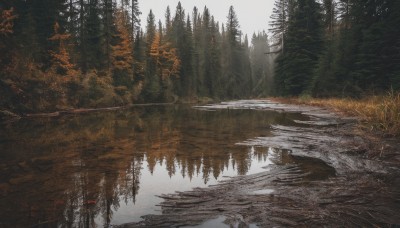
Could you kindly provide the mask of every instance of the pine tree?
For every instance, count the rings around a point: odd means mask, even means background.
[[[288,34],[289,18],[292,16],[294,8],[295,1],[293,0],[275,0],[273,11],[271,16],[271,20],[269,23],[270,29],[268,30],[272,33],[273,45],[271,46],[277,47],[275,52],[283,52],[285,47],[285,43],[284,42],[286,38],[287,32]]]
[[[177,79],[173,82],[175,86],[174,90],[176,94],[182,96],[184,92],[183,87],[189,75],[185,75],[185,71],[187,70],[187,66],[191,64],[191,59],[184,59],[187,55],[185,48],[186,41],[187,37],[185,25],[186,25],[185,16],[185,12],[180,2],[178,2],[172,24],[172,29],[171,27],[172,33],[170,37],[169,36],[170,41],[175,48],[176,46],[178,56],[182,61],[182,65],[185,67],[180,69],[179,75],[179,79]]]
[[[358,20],[357,23],[362,26],[362,30],[360,44],[356,58],[355,68],[353,73],[356,85],[364,91],[372,91],[380,93],[388,90],[392,87],[398,87],[398,76],[400,54],[392,48],[388,48],[399,42],[398,36],[400,30],[396,23],[400,22],[398,10],[400,5],[394,1],[382,1],[358,2],[358,7],[353,7],[353,10],[358,10],[359,14],[356,14]],[[395,79],[394,83],[391,81]]]
[[[104,69],[105,63],[107,57],[104,53],[104,45],[103,41],[104,33],[102,25],[103,24],[100,17],[101,13],[101,9],[100,7],[99,0],[90,0],[86,7],[86,11],[87,15],[85,16],[84,27],[84,40],[83,40],[86,52],[86,57],[84,65],[89,69]]]
[[[219,32],[219,26],[217,22],[215,22],[215,20],[213,16],[211,18],[211,27],[210,34],[211,32],[210,49],[210,81],[211,79],[210,95],[215,98],[218,98],[221,94],[222,87],[221,78],[221,50],[220,45],[222,41],[221,40],[221,36]]]
[[[272,56],[264,54],[270,52],[269,42],[268,35],[264,31],[261,33],[253,34],[251,42],[250,57],[251,62],[252,82],[253,82],[252,87],[252,91],[253,95],[258,96],[266,96],[271,95],[273,87],[272,83],[272,74],[273,74],[270,63]]]
[[[138,33],[140,30],[140,24],[141,22],[140,17],[141,13],[139,7],[138,0],[132,0],[131,3],[131,15],[130,13],[131,19],[131,25],[132,27],[130,32],[133,38],[133,35]]]
[[[232,5],[229,9],[228,18],[227,16],[226,33],[227,47],[225,51],[227,60],[227,67],[226,84],[227,96],[230,98],[237,98],[241,97],[248,92],[249,88],[248,74],[244,72],[243,51],[243,47],[240,42],[241,32],[239,29],[239,23],[235,11]]]
[[[341,83],[336,81],[335,74],[335,67],[334,65],[336,56],[335,54],[335,50],[337,47],[337,35],[335,38],[335,33],[337,9],[335,1],[331,0],[324,0],[322,6],[324,13],[323,21],[325,30],[324,35],[325,40],[324,49],[320,56],[318,64],[315,73],[313,77],[312,86],[311,90],[313,95],[319,97],[329,96],[329,93],[333,95],[333,91],[340,91],[340,87],[337,86]]]
[[[192,96],[195,89],[193,85],[193,80],[194,82],[193,75],[193,38],[192,27],[189,15],[187,16],[186,25],[184,45],[184,52],[181,58],[182,60],[182,70],[183,74],[181,78],[182,94],[184,96]]]
[[[299,95],[303,93],[310,93],[313,72],[316,66],[320,54],[322,50],[323,41],[322,36],[321,16],[320,5],[314,0],[299,0],[293,15],[290,20],[288,30],[287,39],[284,52],[278,57],[275,77],[277,91],[279,91],[280,95]]]
[[[233,6],[230,6],[228,15],[227,19],[228,19],[226,26],[227,32],[229,34],[227,34],[231,47],[234,47],[238,45],[239,43],[239,37],[241,34],[241,33],[239,29],[239,24],[236,13],[234,10]]]
[[[211,54],[210,45],[212,36],[211,31],[211,16],[208,8],[205,6],[202,17],[201,30],[201,37],[200,46],[201,48],[199,54],[199,69],[200,67],[199,76],[199,81],[198,79],[199,87],[199,95],[204,96],[212,96],[213,88],[213,79],[211,73]]]
[[[113,81],[115,86],[123,86],[129,89],[131,89],[133,85],[133,52],[132,54],[133,47],[127,20],[126,13],[123,9],[118,9],[115,14],[116,35],[114,35],[115,45],[112,45],[111,50],[112,50],[111,57],[112,68],[113,76]]]
[[[156,34],[155,17],[151,9],[147,18],[147,22],[146,31],[147,29],[146,38],[146,49],[145,53],[146,59],[145,69],[146,69],[145,75],[144,86],[144,99],[150,101],[157,101],[160,99],[161,91],[161,84],[160,79],[157,75],[157,61],[152,57],[151,52],[152,46],[155,46]]]
[[[165,19],[166,35],[168,37],[170,37],[172,32],[172,23],[170,7],[168,5],[166,11],[165,15]]]
[[[193,72],[192,79],[194,94],[199,94],[201,81],[199,78],[200,72],[200,68],[199,61],[200,63],[201,41],[201,21],[199,13],[197,7],[194,7],[192,15],[193,19],[192,18],[193,24],[193,53],[192,66]]]
[[[111,49],[112,35],[114,28],[114,21],[113,14],[114,8],[113,4],[111,0],[104,0],[103,8],[102,12],[103,14],[104,34],[104,48],[105,58],[107,69],[107,71],[110,71],[112,62],[111,57],[112,51]],[[120,13],[118,10],[116,13],[117,17],[118,17]],[[118,20],[120,19],[117,19],[117,23],[119,23]]]

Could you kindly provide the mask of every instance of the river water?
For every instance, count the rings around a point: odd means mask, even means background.
[[[271,164],[301,163],[304,168],[321,170],[322,176],[334,175],[334,171],[315,159],[305,159],[300,157],[290,156],[290,152],[271,148],[240,145],[240,142],[257,137],[269,137],[271,133],[270,125],[294,126],[298,121],[307,121],[308,117],[294,113],[280,113],[272,111],[260,110],[253,107],[263,107],[261,102],[255,106],[239,109],[206,109],[180,105],[137,107],[125,110],[92,113],[51,118],[25,119],[16,122],[2,124],[0,130],[0,227],[65,227],[100,227],[140,221],[142,215],[162,213],[158,204],[163,200],[157,196],[215,184],[219,181],[232,176],[257,173],[265,170]]]

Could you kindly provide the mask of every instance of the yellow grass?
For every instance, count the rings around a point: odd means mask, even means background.
[[[337,98],[319,99],[308,97],[293,98],[285,99],[287,98],[277,99],[285,102],[299,104],[304,104],[316,106],[321,106],[330,108],[340,113],[350,116],[354,116],[358,117],[363,125],[373,131],[378,130],[383,131],[386,135],[400,136],[400,93],[389,92],[386,96],[373,96],[358,100],[347,98],[343,99]]]

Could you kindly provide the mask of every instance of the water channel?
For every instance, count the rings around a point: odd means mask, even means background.
[[[51,118],[23,119],[16,122],[2,124],[0,130],[0,227],[91,227],[95,226],[100,227],[140,221],[142,215],[162,213],[157,205],[163,200],[157,196],[215,184],[219,181],[232,176],[257,173],[266,170],[270,164],[281,164],[296,163],[310,174],[309,178],[319,179],[335,175],[335,170],[318,159],[293,156],[287,151],[274,148],[239,145],[240,142],[257,137],[270,137],[272,125],[294,126],[300,121],[307,121],[309,117],[294,113],[281,113],[251,108],[237,109],[220,109],[210,110],[183,105],[138,107],[110,112],[100,112]]]

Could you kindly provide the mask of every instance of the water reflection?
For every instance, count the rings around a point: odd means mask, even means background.
[[[188,190],[193,187],[201,187],[214,183],[223,176],[240,175],[260,171],[261,167],[268,163],[268,148],[258,148],[234,145],[235,143],[251,138],[270,135],[269,124],[293,124],[293,119],[301,119],[301,116],[294,114],[279,114],[274,112],[243,110],[220,110],[213,112],[207,112],[183,106],[153,107],[137,108],[130,110],[63,117],[56,119],[24,120],[1,126],[0,135],[0,226],[27,227],[90,227],[138,221],[141,215],[157,212],[160,199],[153,195]]]

